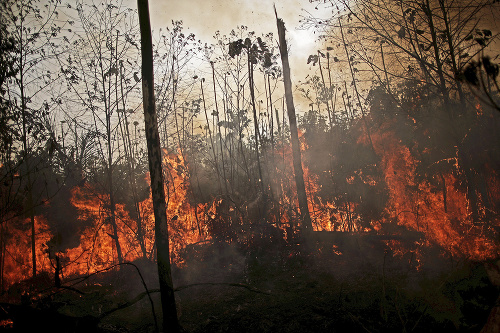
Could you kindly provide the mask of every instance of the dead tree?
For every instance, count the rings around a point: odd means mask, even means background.
[[[306,192],[301,159],[300,146],[298,135],[297,124],[293,99],[287,46],[285,36],[285,28],[284,21],[277,17],[276,8],[275,10],[279,40],[279,46],[283,69],[283,76],[287,109],[290,125],[290,129],[292,149],[293,165],[294,169],[298,200],[299,202],[300,218],[303,230],[306,234],[312,231],[312,224],[309,212]]]
[[[154,95],[153,52],[151,30],[149,15],[148,0],[137,0],[141,37],[142,75],[143,102],[145,122],[145,131],[147,143],[152,196],[155,221],[155,232],[157,255],[157,260],[162,307],[163,319],[163,330],[170,332],[180,332],[180,328],[178,320],[171,272],[169,248],[169,241],[166,208],[165,194],[163,184],[162,160]]]

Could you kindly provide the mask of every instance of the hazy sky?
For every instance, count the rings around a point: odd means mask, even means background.
[[[218,29],[222,35],[229,33],[238,26],[243,25],[248,26],[249,31],[255,31],[259,36],[263,33],[273,32],[277,36],[276,22],[273,7],[273,2],[276,6],[278,16],[284,20],[287,30],[287,38],[290,44],[291,66],[298,61],[306,63],[308,55],[315,51],[317,47],[314,46],[315,36],[311,31],[300,31],[296,30],[300,23],[301,15],[306,15],[305,10],[321,17],[328,16],[329,11],[314,8],[318,3],[311,3],[307,0],[184,0],[150,0],[150,13],[153,30],[157,30],[161,27],[165,27],[170,25],[171,20],[182,20],[187,31],[195,34],[196,38],[208,43],[213,42],[212,36]]]

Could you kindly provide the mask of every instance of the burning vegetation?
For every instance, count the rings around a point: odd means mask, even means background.
[[[423,331],[494,332],[498,323],[500,274],[500,126],[498,68],[484,53],[493,37],[483,29],[461,39],[461,54],[450,53],[446,32],[453,17],[435,16],[430,0],[420,6],[403,0],[401,19],[414,25],[394,32],[399,40],[392,40],[346,2],[338,17],[315,25],[325,28],[325,49],[308,58],[312,73],[295,90],[295,100],[310,102],[308,111],[297,112],[299,150],[305,190],[298,186],[296,156],[292,143],[294,128],[282,88],[286,73],[280,61],[283,57],[272,33],[259,37],[242,25],[228,35],[215,34],[216,44],[204,47],[191,35],[184,35],[180,21],[160,37],[155,54],[156,96],[170,252],[178,319],[188,332],[319,332],[346,331],[391,332]],[[11,137],[2,145],[0,251],[0,328],[18,332],[45,326],[61,331],[158,331],[158,292],[155,220],[144,134],[133,105],[137,104],[137,30],[126,9],[109,4],[104,8],[79,6],[75,10],[86,33],[67,39],[66,56],[52,55],[62,72],[60,79],[68,88],[57,98],[34,107],[38,99],[18,105],[17,99],[5,104],[12,117],[23,115],[22,127],[10,123]],[[429,37],[417,56],[400,54],[410,35]],[[92,31],[112,21],[116,37],[97,38]],[[194,53],[205,60],[204,79],[189,68]],[[59,129],[48,123],[51,110],[65,109]],[[359,50],[363,45],[376,46],[378,61]],[[23,96],[31,88],[13,85],[8,93]],[[385,61],[405,59],[401,68],[386,69]],[[11,77],[34,77],[19,64],[19,71],[10,72]],[[481,62],[471,62],[466,50],[482,52]],[[447,13],[459,10],[441,0],[437,9]],[[436,25],[446,27],[439,43],[435,40]],[[363,40],[358,40],[353,31],[364,25]],[[81,53],[71,51],[70,45],[81,46]],[[372,78],[368,86],[361,83],[364,77]],[[307,199],[307,205],[300,206],[301,194]]]

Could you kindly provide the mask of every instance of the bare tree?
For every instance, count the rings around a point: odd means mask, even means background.
[[[468,98],[462,82],[456,79],[465,71],[466,67],[477,55],[487,51],[497,37],[483,25],[491,21],[493,13],[498,10],[498,4],[484,0],[475,0],[464,2],[449,0],[429,0],[421,1],[407,0],[394,2],[346,0],[338,3],[330,2],[332,7],[337,9],[333,18],[321,22],[311,17],[307,23],[316,27],[326,27],[326,35],[329,43],[345,49],[351,72],[359,72],[358,77],[363,74],[365,79],[375,82],[383,88],[400,107],[405,97],[394,93],[400,85],[412,85],[423,92],[420,97],[440,103],[451,126],[446,126],[446,140],[441,140],[458,148],[450,158],[456,158],[467,191],[471,219],[475,221],[481,220],[479,205],[481,195],[478,190],[476,173],[472,166],[471,155],[463,145],[466,134],[471,124],[465,120],[475,108],[474,99]],[[363,101],[359,98],[357,106],[362,107]],[[356,68],[352,67],[353,62],[357,64]]]
[[[21,176],[26,182],[26,203],[24,204],[26,215],[30,217],[31,229],[32,275],[36,276],[37,270],[35,216],[35,205],[39,205],[33,192],[34,179],[32,173],[37,167],[30,159],[31,153],[47,138],[46,124],[50,110],[60,102],[60,96],[53,96],[51,101],[43,95],[47,90],[59,77],[46,68],[47,63],[51,57],[50,51],[62,27],[55,24],[55,20],[58,16],[58,1],[49,1],[43,8],[38,1],[6,1],[2,2],[2,15],[13,42],[14,63],[12,65],[15,74],[7,90],[8,99],[14,102],[12,106],[15,118],[19,119],[17,131],[20,135],[20,140]]]
[[[67,121],[76,125],[84,130],[91,130],[95,134],[92,138],[100,164],[105,165],[104,176],[100,179],[100,169],[92,170],[94,180],[102,182],[101,186],[108,197],[106,209],[109,215],[110,235],[115,245],[118,262],[124,262],[124,256],[120,242],[120,231],[117,224],[116,209],[117,197],[116,171],[122,149],[127,157],[130,153],[130,143],[119,138],[127,139],[124,135],[120,135],[120,127],[127,126],[125,116],[127,101],[134,92],[138,84],[132,70],[125,70],[137,63],[138,47],[134,40],[138,33],[137,19],[131,9],[105,2],[104,6],[87,6],[82,3],[77,3],[76,11],[82,27],[83,35],[77,36],[70,45],[69,57],[58,57],[63,72],[73,95],[71,117],[67,117]],[[143,244],[143,236],[140,219],[138,222],[138,236],[139,244]]]
[[[279,40],[280,53],[283,67],[283,75],[287,108],[288,116],[290,124],[291,143],[292,145],[293,163],[297,193],[299,203],[300,215],[303,230],[306,234],[312,231],[312,224],[309,212],[307,197],[306,193],[301,159],[300,144],[298,137],[297,125],[294,105],[293,100],[292,87],[290,75],[290,70],[288,58],[288,52],[285,34],[285,27],[283,19],[279,19],[275,10]]]

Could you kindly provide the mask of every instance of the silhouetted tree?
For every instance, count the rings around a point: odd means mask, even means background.
[[[300,213],[300,218],[303,230],[306,234],[312,231],[312,224],[309,211],[303,173],[300,148],[295,111],[293,100],[292,88],[290,74],[290,70],[288,58],[288,52],[285,34],[285,26],[283,20],[278,18],[276,11],[276,16],[280,51],[283,68],[283,75],[287,108],[288,116],[290,124],[290,129],[294,170]]]
[[[3,18],[9,32],[13,48],[13,55],[10,75],[15,74],[9,82],[8,89],[9,98],[12,103],[12,115],[17,119],[15,132],[19,133],[18,152],[21,157],[20,164],[24,172],[20,176],[26,179],[26,201],[25,208],[31,221],[32,276],[37,274],[35,214],[34,206],[38,204],[33,195],[33,188],[34,180],[31,173],[38,167],[30,161],[31,153],[37,148],[48,138],[49,114],[52,109],[60,103],[60,95],[54,92],[50,99],[44,94],[55,82],[60,77],[46,68],[47,61],[53,56],[53,51],[56,47],[53,41],[60,32],[61,26],[54,22],[58,15],[58,1],[48,1],[44,6],[35,0],[28,1],[6,1],[2,3]]]
[[[155,107],[153,56],[153,51],[150,22],[149,17],[149,5],[147,0],[137,0],[141,37],[142,75],[143,101],[145,124],[145,130],[148,150],[150,175],[151,179],[151,189],[153,201],[155,221],[155,233],[158,271],[159,277],[162,307],[163,317],[163,331],[174,332],[180,331],[177,315],[171,271],[170,260],[169,237],[165,203],[165,198],[160,140],[157,117]]]

